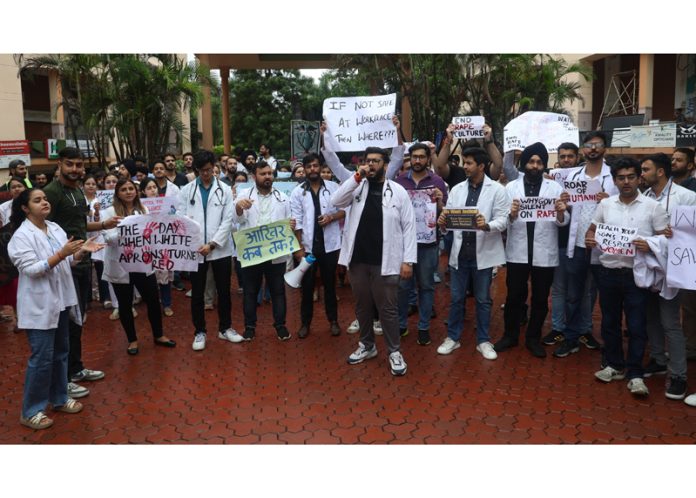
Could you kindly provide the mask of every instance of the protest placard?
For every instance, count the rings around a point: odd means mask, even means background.
[[[483,129],[485,124],[485,118],[482,116],[461,116],[457,117],[453,117],[452,122],[454,125],[453,138],[474,139],[484,138],[484,133]]]
[[[635,257],[635,247],[632,242],[636,237],[638,229],[598,223],[596,228],[595,235],[595,240],[601,252],[617,255]]]
[[[464,209],[444,209],[443,212],[445,215],[445,225],[447,230],[476,231],[476,217],[479,213],[478,209],[474,208],[466,208]]]
[[[286,219],[276,222],[235,232],[233,236],[237,249],[238,259],[242,267],[248,267],[291,254],[301,248],[290,226],[290,220]]]
[[[671,224],[673,235],[668,241],[667,282],[669,287],[684,289],[696,290],[696,206],[679,206],[672,209]]]
[[[539,142],[544,144],[549,153],[557,152],[557,148],[561,143],[569,142],[579,146],[579,130],[567,115],[545,112],[529,111],[510,121],[504,128],[504,151],[521,150],[534,143]]]
[[[160,214],[162,215],[145,215],[129,216],[122,220],[118,226],[119,234],[118,240],[119,256],[119,261],[127,271],[136,272],[146,272],[150,270],[160,270],[197,271],[199,260],[198,248],[203,244],[203,240],[200,227],[198,223],[186,217],[174,215]]]
[[[114,194],[114,190],[99,190],[94,194],[98,200],[100,206],[100,210],[104,210],[107,208],[112,206]]]
[[[173,215],[177,213],[179,206],[178,196],[162,196],[164,197],[142,198],[140,200],[143,206],[146,207],[149,215],[169,214]]]
[[[291,120],[291,155],[297,159],[300,160],[309,153],[313,152],[318,154],[320,146],[320,122],[314,121]]]
[[[554,168],[549,171],[549,176],[555,181],[562,187],[563,187],[565,181],[568,177],[572,177],[574,174],[582,169],[581,167],[575,167],[573,168]]]
[[[524,222],[554,221],[556,219],[555,200],[554,198],[539,197],[524,197],[518,200],[520,201],[519,219]]]
[[[420,190],[407,190],[413,206],[416,223],[416,235],[418,243],[431,243],[436,242],[437,205],[432,199],[434,189],[422,189]]]
[[[392,123],[396,102],[396,93],[381,96],[347,97],[338,97],[326,99],[323,105],[323,115],[328,129],[324,135],[324,143],[327,150],[338,152],[347,151],[362,151],[369,146],[391,148],[398,145],[398,139],[396,129]]]
[[[598,196],[602,191],[602,187],[600,183],[596,178],[591,180],[565,180],[563,183],[564,190],[569,193],[570,197],[568,204],[573,205],[596,204],[599,200]]]

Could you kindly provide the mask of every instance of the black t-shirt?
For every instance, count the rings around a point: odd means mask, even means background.
[[[321,208],[318,194],[314,192],[310,186],[308,190],[311,194],[314,207],[314,230],[312,248],[312,254],[316,256],[325,254],[325,246],[323,229],[319,224],[318,219],[321,214]]]
[[[366,195],[365,204],[355,237],[355,244],[353,254],[351,259],[351,263],[360,263],[381,266],[382,262],[383,228],[382,197],[383,182],[374,182],[368,181],[366,186],[364,185],[358,188],[363,190],[362,194],[357,195]]]
[[[454,167],[450,166],[449,174],[445,181],[451,191],[454,186],[465,181],[467,179],[466,174],[463,168],[459,166]]]
[[[530,265],[533,264],[533,253],[535,222],[526,223],[528,247],[528,262]],[[539,196],[539,194],[543,179],[539,179],[541,180],[537,183],[530,183],[523,179],[524,184],[525,194],[526,197],[535,197]]]

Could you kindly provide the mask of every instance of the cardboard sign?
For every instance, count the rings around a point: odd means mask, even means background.
[[[113,206],[114,189],[110,190],[98,190],[95,195],[98,200],[100,206],[100,210],[104,210],[109,207]]]
[[[696,290],[696,206],[679,206],[673,208],[671,217],[672,237],[668,239],[667,282],[668,286],[675,288]]]
[[[472,139],[484,139],[484,133],[483,129],[485,124],[485,118],[482,116],[462,116],[460,117],[453,117],[452,122],[455,126],[455,129],[453,133],[453,138]]]
[[[392,148],[398,146],[398,139],[396,129],[392,123],[396,102],[396,93],[382,96],[348,97],[340,97],[325,99],[323,106],[323,115],[327,125],[327,130],[324,136],[325,145],[326,149],[334,152],[353,151],[363,151],[370,146],[385,148]]]
[[[445,215],[445,225],[448,230],[476,231],[476,217],[479,213],[478,209],[474,208],[466,208],[464,209],[444,209],[443,212]]]
[[[525,197],[520,199],[520,207],[518,219],[523,222],[555,221],[556,217],[555,202],[556,199],[543,197]]]
[[[581,180],[565,180],[563,183],[564,190],[569,193],[570,197],[568,204],[573,205],[596,204],[599,200],[598,196],[602,191],[602,187],[599,181],[595,179],[591,180]]]
[[[573,124],[571,119],[567,115],[545,112],[529,111],[510,121],[504,128],[504,151],[521,150],[534,143],[539,142],[544,144],[549,153],[557,152],[557,148],[561,143],[569,142],[579,146],[579,128]]]
[[[234,232],[233,237],[237,249],[238,259],[243,268],[258,264],[291,254],[301,248],[290,226],[290,220],[286,219],[277,222]]]
[[[119,261],[126,270],[132,272],[146,272],[152,270],[162,270],[197,271],[199,259],[198,248],[204,243],[200,227],[198,223],[186,217],[170,215],[137,215],[127,217],[118,224],[119,236],[118,240],[119,254]]]
[[[417,243],[432,243],[437,241],[436,225],[437,221],[437,205],[432,199],[434,189],[422,189],[420,190],[407,190],[413,206],[416,222],[416,231]]]
[[[632,242],[637,237],[637,229],[599,223],[595,232],[595,240],[601,252],[610,254],[634,257],[636,249]]]
[[[164,214],[175,215],[179,208],[178,196],[163,196],[165,197],[142,198],[140,199],[141,203],[147,210],[149,215],[155,215]]]

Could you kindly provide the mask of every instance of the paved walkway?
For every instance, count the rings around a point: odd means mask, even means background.
[[[153,347],[144,305],[139,305],[136,323],[140,337],[140,354],[134,358],[126,355],[126,338],[118,322],[108,321],[109,311],[98,309],[90,312],[83,339],[85,366],[106,371],[105,380],[85,384],[92,393],[82,400],[86,409],[78,415],[56,414],[54,428],[36,432],[18,425],[28,344],[23,334],[15,334],[6,326],[0,330],[0,354],[3,373],[0,377],[0,443],[104,444],[109,443],[219,443],[236,444],[265,443],[427,443],[696,443],[696,410],[664,396],[664,376],[645,380],[652,394],[646,399],[635,399],[622,381],[604,385],[592,377],[599,364],[599,352],[586,350],[564,359],[534,359],[523,347],[501,354],[497,361],[485,361],[475,350],[472,300],[468,300],[466,330],[461,348],[447,357],[435,353],[445,334],[449,290],[444,283],[437,285],[436,304],[437,316],[432,325],[433,344],[425,347],[416,344],[416,316],[410,318],[411,333],[401,342],[409,373],[400,379],[390,375],[384,341],[378,337],[379,357],[356,366],[347,365],[346,358],[357,345],[357,335],[329,336],[321,302],[315,310],[315,322],[309,337],[300,341],[295,334],[299,324],[299,291],[288,291],[288,325],[294,337],[288,342],[278,341],[271,326],[271,304],[262,304],[256,339],[250,343],[232,344],[218,339],[211,332],[205,352],[191,351],[192,330],[188,299],[175,290],[175,317],[164,318],[167,334],[180,344],[173,350]],[[502,334],[502,303],[505,295],[504,270],[494,281],[494,314],[491,329],[495,340]],[[339,290],[340,321],[344,330],[353,318],[353,300],[348,286]],[[233,293],[233,327],[242,329],[241,296]],[[690,387],[696,391],[696,364],[690,363]],[[205,314],[212,329],[217,322],[215,310]]]

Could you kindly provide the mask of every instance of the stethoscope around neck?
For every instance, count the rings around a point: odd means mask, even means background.
[[[216,199],[221,206],[225,206],[224,199],[224,193],[218,181],[216,181],[216,187],[214,193]],[[196,181],[194,189],[189,202],[191,206],[195,206],[195,196],[198,189],[198,181]]]
[[[285,202],[285,200],[281,198],[280,191],[273,187],[272,188],[271,190],[275,198],[278,202]],[[252,186],[249,190],[248,199],[251,199],[253,192],[256,187]],[[261,194],[259,191],[259,195],[264,195],[262,194]],[[258,188],[257,191],[258,193]]]
[[[383,205],[388,205],[388,202],[392,200],[394,195],[389,180],[385,180],[386,182],[386,187],[383,194]],[[355,198],[356,202],[360,202],[363,192],[365,185],[369,182],[363,182],[358,193]],[[390,194],[389,201],[386,200],[387,191]]]

